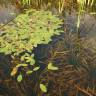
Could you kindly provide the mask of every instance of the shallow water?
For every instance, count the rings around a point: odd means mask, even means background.
[[[89,38],[94,38],[92,37],[96,38],[96,18],[94,16],[87,13],[85,14],[81,17],[81,21],[80,28],[79,27],[80,34],[82,37],[86,37],[87,36]],[[13,4],[9,2],[9,4],[5,5],[6,4],[1,4],[0,7],[0,23],[4,23],[5,24],[10,21],[14,19],[20,12],[18,8]],[[64,25],[67,25],[65,26],[69,29],[66,29],[70,32],[74,32],[72,33],[76,32],[77,28],[76,30],[77,18],[76,11],[72,11],[72,12],[71,14],[67,14],[61,17],[64,19]],[[41,45],[41,47],[38,47],[36,52],[37,56],[37,59],[40,59],[41,54],[42,56],[45,55],[48,48],[49,47]],[[4,69],[4,74],[8,74],[6,73],[9,71],[10,71],[6,65],[7,63],[11,63],[6,61],[8,60],[4,58],[6,57],[4,56],[0,56],[0,61],[1,61],[3,62],[1,66],[2,66],[4,67],[0,67]],[[52,10],[54,14],[57,14],[58,13],[57,10],[53,8],[55,10]],[[5,86],[4,85],[4,89],[2,85],[2,87],[0,89],[2,89],[0,92],[2,92],[2,90],[5,91],[3,90],[7,90]],[[5,77],[6,75],[2,77],[6,78]],[[47,56],[46,54],[45,58]],[[27,96],[27,95],[23,95],[26,96]],[[27,93],[29,94],[31,93]],[[1,79],[2,81],[2,78]],[[24,93],[24,90],[23,91]],[[29,96],[31,95],[28,95]]]

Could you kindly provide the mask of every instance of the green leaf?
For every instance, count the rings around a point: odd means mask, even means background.
[[[16,75],[19,67],[25,67],[23,68],[30,66],[30,65],[35,66],[32,68],[34,68],[31,72],[27,72],[28,74],[32,72],[33,71],[35,71],[39,70],[40,67],[36,67],[35,63],[34,52],[34,48],[38,46],[40,44],[48,44],[51,40],[52,42],[52,36],[57,35],[62,32],[60,28],[61,24],[63,24],[58,16],[53,15],[52,12],[48,11],[41,10],[39,11],[38,9],[38,11],[34,9],[29,10],[27,9],[26,11],[19,15],[11,22],[6,25],[1,29],[0,30],[0,53],[9,54],[14,56],[13,60],[14,59],[18,57],[20,57],[22,58],[19,58],[19,62],[22,62],[16,66],[11,73],[12,76]],[[17,79],[20,83],[22,79],[22,75],[21,75],[17,77]],[[53,68],[51,65],[51,69],[49,65],[49,69],[53,70],[57,70],[58,68],[53,66]],[[25,1],[28,3],[32,0],[22,0]],[[23,63],[25,64],[20,64]],[[11,14],[13,14],[12,12]]]
[[[53,66],[53,64],[51,63],[48,64],[48,69],[51,70],[58,70],[58,67]]]
[[[36,71],[40,69],[40,67],[36,67],[32,70],[35,71]]]
[[[17,80],[19,82],[23,81],[22,80],[22,75],[20,75],[22,74],[18,75]]]
[[[34,65],[35,64],[35,60],[33,58],[30,62],[30,65]]]
[[[27,64],[19,64],[16,66],[17,68],[22,67],[27,67],[29,65]]]
[[[34,72],[31,70],[29,70],[25,73],[28,74],[32,74]]]
[[[47,91],[47,89],[45,85],[44,84],[40,84],[40,88],[42,92],[46,93]]]

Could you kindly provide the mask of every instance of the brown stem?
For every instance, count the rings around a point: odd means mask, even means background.
[[[75,85],[76,88],[83,93],[89,96],[93,96],[93,95],[89,93],[85,90],[80,88],[78,85]]]

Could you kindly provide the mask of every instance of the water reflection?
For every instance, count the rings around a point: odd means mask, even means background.
[[[80,26],[79,30],[80,32],[80,36],[86,37],[85,36],[91,37],[95,37],[96,35],[96,31],[95,33],[96,29],[96,20],[94,16],[87,13],[86,13],[82,15],[80,21]],[[76,12],[77,11],[73,12],[70,14],[66,15],[65,19],[64,20],[64,25],[67,26],[68,31],[71,32],[76,32],[77,27],[76,23],[77,25],[77,16]]]
[[[11,4],[7,4],[9,5],[2,4],[1,6],[0,4],[0,23],[6,23],[13,19],[15,17],[17,17],[15,16],[19,13],[19,9],[15,8],[17,7]]]

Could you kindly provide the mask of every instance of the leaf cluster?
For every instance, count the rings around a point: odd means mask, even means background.
[[[38,44],[47,44],[51,41],[51,37],[55,35],[60,35],[58,34],[62,31],[58,30],[58,29],[62,23],[60,19],[53,15],[52,14],[52,13],[48,11],[44,11],[28,10],[29,11],[25,11],[27,12],[20,15],[12,22],[8,25],[6,25],[3,29],[3,30],[0,34],[0,53],[10,54],[15,53],[17,55],[25,51],[30,52],[35,46],[36,48]]]
[[[33,48],[37,47],[38,44],[47,44],[51,41],[52,41],[51,37],[55,35],[59,35],[62,31],[61,31],[60,27],[62,23],[62,19],[61,21],[57,16],[53,15],[50,11],[46,11],[42,10],[38,11],[31,9],[30,10],[26,10],[25,13],[20,14],[19,16],[14,19],[15,20],[11,22],[2,29],[0,33],[0,53],[9,54],[13,56],[11,57],[15,57],[19,56],[22,63],[16,65],[16,67],[14,67],[12,72],[11,75],[12,76],[14,76],[17,72],[19,67],[27,67],[27,64],[31,65],[29,66],[34,66],[33,70],[30,71],[30,70],[26,72],[28,74],[34,72],[32,71],[36,71],[40,68],[38,67],[39,66],[35,67],[34,53],[32,52],[33,50]],[[22,74],[20,72],[20,79]],[[20,54],[24,53],[23,54],[23,55]],[[21,81],[21,80],[22,79],[18,80]]]

